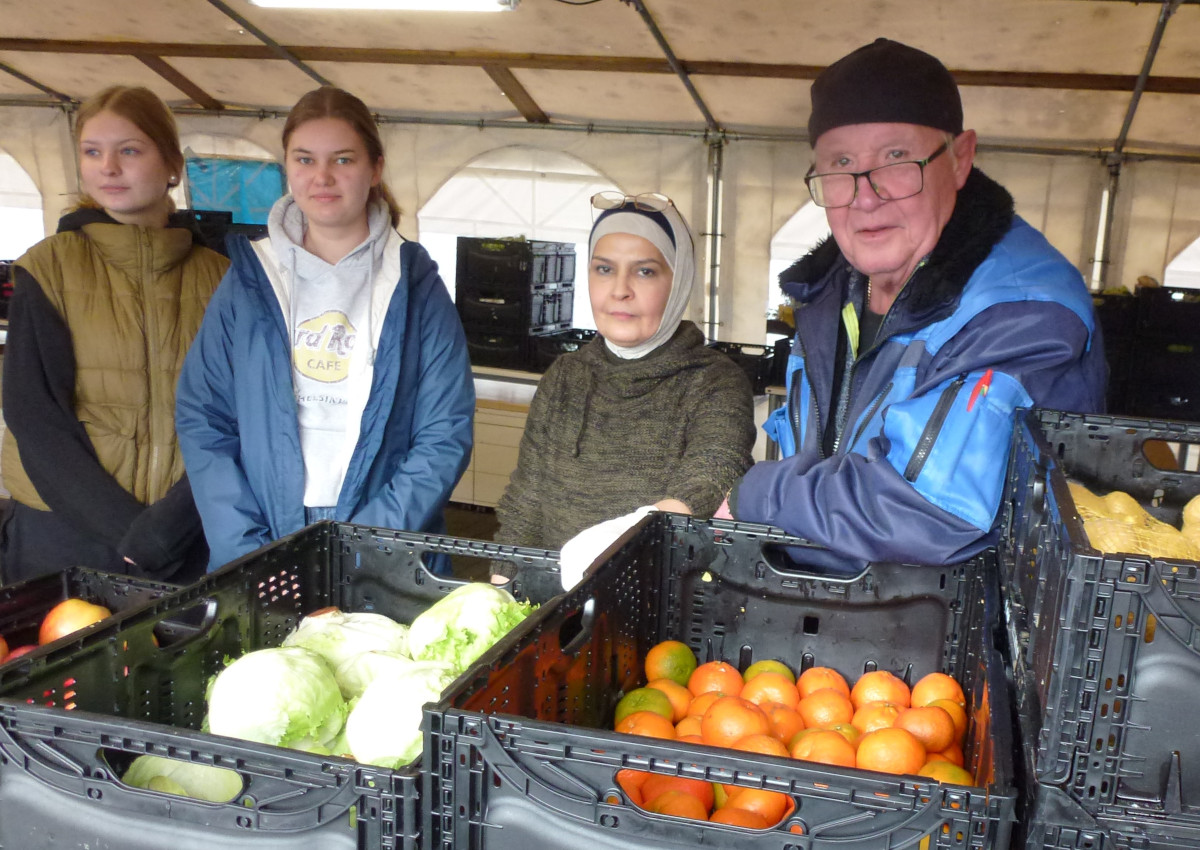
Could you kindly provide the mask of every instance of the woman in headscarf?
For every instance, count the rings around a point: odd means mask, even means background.
[[[598,331],[592,343],[558,358],[542,378],[529,411],[517,467],[498,506],[498,542],[555,550],[583,529],[643,506],[708,518],[717,510],[727,489],[750,465],[754,435],[752,391],[742,371],[727,356],[706,347],[704,336],[693,322],[682,320],[695,284],[694,246],[689,227],[669,199],[660,195],[629,196],[605,192],[593,197],[593,205],[602,210],[589,239],[588,292]]]

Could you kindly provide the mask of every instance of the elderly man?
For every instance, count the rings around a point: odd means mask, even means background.
[[[773,524],[851,558],[936,564],[962,561],[991,543],[1002,497],[1014,408],[1034,405],[1084,412],[1102,410],[1107,372],[1090,297],[1078,270],[1014,212],[1011,194],[974,167],[975,131],[964,130],[961,101],[954,79],[937,58],[897,42],[879,38],[831,65],[814,81],[809,132],[815,159],[805,180],[815,203],[825,208],[832,236],[780,276],[783,290],[794,300],[797,332],[790,357],[787,402],[766,424],[786,459],[756,464],[730,493],[729,508],[737,519]]]

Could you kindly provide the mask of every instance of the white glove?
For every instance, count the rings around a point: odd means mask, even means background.
[[[573,588],[582,578],[585,571],[619,538],[648,514],[657,510],[655,506],[642,506],[631,513],[601,522],[578,533],[564,544],[560,551],[561,580],[565,591]]]

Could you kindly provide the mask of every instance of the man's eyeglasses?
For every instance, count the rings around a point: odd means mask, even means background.
[[[591,204],[595,209],[604,210],[618,209],[627,206],[631,206],[639,210],[651,212],[661,212],[674,205],[671,199],[664,195],[657,193],[644,193],[631,196],[615,191],[604,191],[594,194],[591,198]]]
[[[822,208],[837,208],[850,206],[856,198],[860,178],[865,177],[875,194],[882,200],[900,200],[917,195],[923,190],[923,169],[949,148],[949,142],[945,142],[926,159],[888,164],[860,172],[838,172],[807,175],[805,181],[814,202]]]

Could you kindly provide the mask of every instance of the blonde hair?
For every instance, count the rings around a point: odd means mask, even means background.
[[[176,123],[166,104],[146,87],[114,85],[103,90],[84,101],[77,112],[74,133],[76,148],[80,144],[84,127],[88,121],[103,112],[110,112],[132,123],[149,138],[158,151],[169,171],[178,179],[184,169],[184,156],[181,149]],[[101,207],[95,200],[84,194],[80,197],[80,206]],[[174,210],[174,203],[166,194],[169,187],[164,187],[169,212]]]
[[[345,121],[360,138],[372,163],[378,162],[384,158],[383,146],[377,126],[364,102],[343,89],[332,86],[324,86],[304,94],[289,112],[282,133],[283,147],[286,153],[291,136],[297,128],[310,121],[325,118],[335,118]],[[387,204],[393,229],[399,224],[401,211],[385,182],[381,180],[378,185],[372,187],[368,196],[369,204],[380,198]]]

